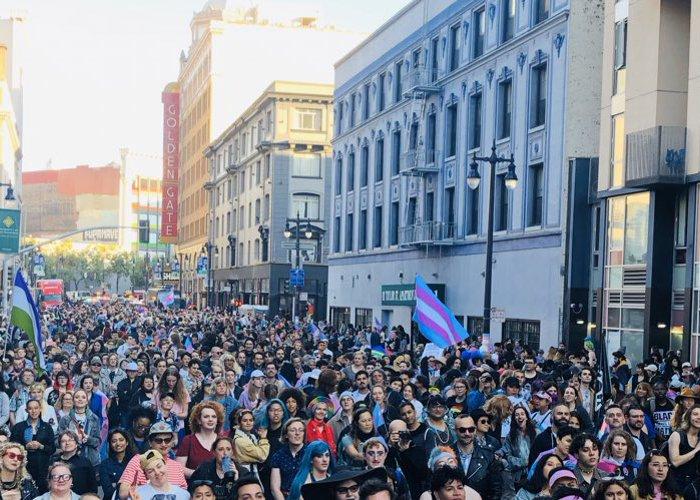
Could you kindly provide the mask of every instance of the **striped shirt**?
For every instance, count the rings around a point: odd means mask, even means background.
[[[140,465],[140,455],[136,454],[128,463],[120,479],[119,483],[139,486],[147,483],[148,481]],[[167,475],[169,483],[187,489],[187,483],[184,474],[184,469],[181,464],[167,457],[166,462]]]

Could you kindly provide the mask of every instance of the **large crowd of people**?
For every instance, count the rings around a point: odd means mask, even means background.
[[[313,500],[610,499],[700,499],[700,372],[675,353],[652,349],[645,360],[632,367],[623,350],[614,353],[609,387],[601,392],[597,373],[609,360],[598,361],[590,343],[568,350],[562,345],[543,351],[511,341],[481,347],[476,337],[441,351],[416,342],[415,351],[403,327],[361,327],[324,325],[217,310],[177,310],[117,302],[106,304],[69,303],[43,312],[45,370],[39,367],[34,345],[19,331],[8,333],[0,380],[0,498],[13,500],[114,499],[152,500],[223,499]]]

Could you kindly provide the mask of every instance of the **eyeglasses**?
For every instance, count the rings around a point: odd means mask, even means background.
[[[172,437],[155,437],[150,439],[150,441],[151,441],[158,444],[167,444],[171,442],[172,441]]]
[[[478,424],[485,425],[485,424],[489,424],[489,420],[487,419],[480,419],[478,422]]]
[[[17,460],[21,461],[24,460],[25,456],[24,454],[12,452],[13,451],[8,451],[3,455],[6,456],[12,460]]]
[[[460,434],[469,433],[473,433],[476,431],[476,427],[475,426],[471,426],[469,427],[458,427],[457,430]]]
[[[52,475],[51,474],[50,479],[54,481],[67,481],[72,478],[72,474],[60,474],[58,475]]]
[[[356,484],[351,486],[345,487],[337,487],[335,491],[338,494],[344,495],[350,493],[354,494],[358,492],[359,490],[359,485]]]

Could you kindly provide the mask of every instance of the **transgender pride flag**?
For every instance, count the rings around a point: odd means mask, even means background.
[[[422,277],[417,275],[415,283],[415,311],[412,319],[417,323],[422,334],[440,348],[445,348],[463,341],[469,335],[464,327],[458,322],[450,309],[442,303],[424,281]]]

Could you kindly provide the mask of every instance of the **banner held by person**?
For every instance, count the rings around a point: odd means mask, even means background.
[[[41,328],[41,317],[27,284],[20,270],[18,270],[15,277],[12,299],[12,306],[10,318],[10,325],[21,329],[26,333],[30,342],[34,345],[36,354],[35,360],[41,372],[45,371],[46,365],[44,355],[44,345]]]
[[[469,336],[467,331],[456,319],[452,311],[440,301],[421,276],[417,275],[415,283],[415,311],[412,319],[417,323],[422,334],[429,340],[442,348],[457,344]]]

